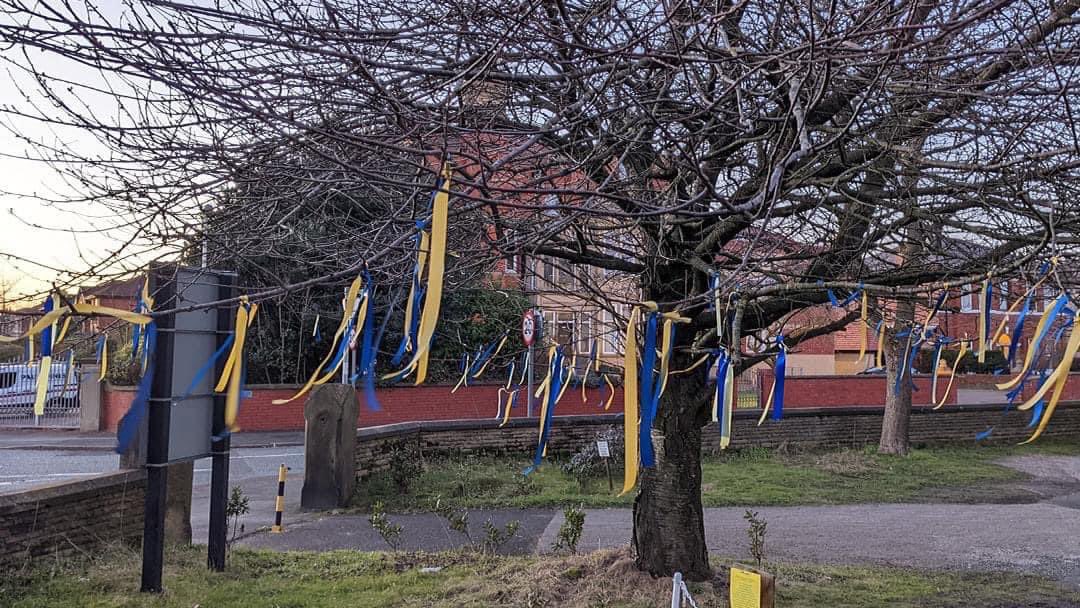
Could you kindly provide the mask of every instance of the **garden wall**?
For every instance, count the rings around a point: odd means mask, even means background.
[[[120,541],[137,543],[142,539],[145,475],[142,470],[127,470],[74,481],[38,487],[19,492],[0,495],[0,573],[13,570],[41,557],[68,556],[91,554],[95,548]]]
[[[503,385],[481,384],[461,388],[451,395],[452,386],[438,385],[382,387],[377,389],[380,411],[373,411],[367,407],[362,390],[358,390],[359,412],[357,424],[360,428],[415,421],[428,420],[493,419],[497,412],[498,392]],[[297,385],[254,385],[247,387],[251,394],[242,400],[238,423],[241,431],[287,431],[304,429],[303,409],[307,394],[285,405],[273,405],[273,400],[291,398],[301,387]],[[558,406],[559,412],[566,415],[590,415],[604,411],[602,405],[608,397],[609,391],[606,387],[602,389],[587,389],[585,402],[582,401],[580,388],[570,388]],[[102,401],[102,430],[115,431],[119,420],[130,406],[134,393],[134,388],[106,385]],[[609,412],[622,412],[622,392],[618,387]],[[511,417],[524,416],[525,406],[520,405],[512,409]],[[520,393],[519,400],[524,401],[524,393]]]
[[[476,420],[414,422],[358,430],[354,464],[357,477],[361,478],[390,469],[396,447],[406,457],[492,453],[521,453],[523,466],[531,456],[537,441],[537,419],[517,419],[500,429],[494,421]],[[789,411],[781,421],[767,421],[758,427],[756,413],[752,411],[735,411],[732,438],[732,449],[755,446],[770,447],[791,444],[808,447],[860,446],[877,443],[881,431],[882,408],[853,408],[832,407]],[[1027,413],[1014,410],[1005,415],[1000,405],[953,405],[934,411],[928,408],[915,408],[911,418],[911,440],[915,446],[955,443],[974,443],[976,434],[994,428],[986,443],[1016,442],[1030,436]],[[555,417],[548,451],[550,455],[572,452],[591,441],[600,430],[622,426],[622,414]],[[1060,404],[1044,437],[1080,437],[1080,401]],[[703,449],[713,452],[719,451],[719,433],[716,424],[711,424],[704,430]]]

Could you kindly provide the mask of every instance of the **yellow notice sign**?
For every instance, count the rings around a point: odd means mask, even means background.
[[[753,572],[732,567],[730,571],[730,608],[761,608],[761,592],[762,584],[761,575]]]

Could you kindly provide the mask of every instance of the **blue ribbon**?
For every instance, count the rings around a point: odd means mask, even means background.
[[[985,430],[979,433],[975,437],[976,441],[981,441],[988,438],[992,434],[994,427],[990,426]]]
[[[149,399],[154,373],[154,366],[152,362],[146,368],[141,379],[131,406],[121,419],[118,425],[116,453],[121,454],[127,452],[135,438],[148,410]],[[153,352],[156,344],[156,324],[152,322],[146,326],[144,341],[144,348],[149,352]]]
[[[718,426],[722,437],[726,432],[726,417],[723,412],[725,395],[726,374],[730,361],[725,351],[720,351],[717,355],[717,366],[715,396],[717,407]]]
[[[40,354],[41,357],[51,357],[52,353],[52,326],[50,325],[45,328],[41,333],[40,343],[41,341]],[[43,312],[47,314],[54,309],[52,298],[50,297],[45,300],[43,307]]]
[[[771,417],[773,421],[778,421],[782,419],[783,410],[784,390],[785,373],[786,363],[786,350],[782,333],[776,337],[776,343],[779,347],[779,353],[776,360],[775,377],[774,404]]]
[[[98,339],[95,351],[96,351],[96,363],[100,365],[107,342],[107,338],[105,334],[102,334]]]
[[[469,369],[469,377],[475,379],[486,361],[490,358],[500,342],[507,334],[505,333],[496,338],[480,351],[478,353],[475,359]]]
[[[214,366],[219,358],[232,346],[234,340],[235,334],[230,334],[220,347],[219,347],[196,373],[182,397],[176,400],[178,402],[188,399],[193,393],[197,386],[210,371]]]
[[[708,301],[706,311],[712,312],[716,310],[715,299],[715,292],[719,289],[720,281],[720,277],[718,273],[714,272],[709,275],[708,291],[711,295]]]
[[[361,348],[361,353],[358,373],[363,375],[365,404],[372,411],[381,411],[375,388],[375,376],[376,356],[378,348],[377,340],[381,341],[385,323],[381,327],[377,336],[375,335],[374,320],[375,313],[373,301],[369,301],[367,313],[362,331]]]
[[[552,419],[559,393],[561,392],[563,381],[563,354],[561,349],[557,349],[552,364],[551,386],[548,391],[548,401],[540,439],[537,446],[532,465],[523,470],[523,475],[527,475],[533,472],[541,465],[545,449],[549,438]]]
[[[992,337],[990,334],[991,331],[992,321],[991,309],[993,300],[994,286],[992,282],[989,282],[987,288],[982,313],[984,316],[984,330],[986,333],[987,346],[990,347],[989,342]]]
[[[1026,298],[1011,335],[1011,340],[1008,357],[1007,356],[1008,368],[1013,365],[1019,346],[1025,321],[1030,310],[1035,290],[1031,291]]]
[[[639,431],[639,440],[641,463],[643,467],[651,467],[655,465],[655,456],[651,439],[651,431],[656,412],[656,404],[654,384],[659,384],[654,377],[658,322],[658,315],[654,311],[647,314],[646,325],[646,332],[643,351],[640,378],[641,420]]]
[[[402,339],[391,361],[392,365],[399,366],[403,361],[410,343],[417,349],[416,342],[425,289],[421,282],[422,269],[419,263],[418,256],[413,269],[412,285],[413,301],[413,317],[410,321],[408,327],[403,327],[403,334]],[[418,232],[413,238],[414,246],[418,251],[421,243],[421,236]],[[417,221],[417,231],[423,230],[427,222],[423,221]],[[433,200],[436,189],[432,194],[431,200]]]
[[[1027,425],[1027,428],[1033,428],[1040,422],[1045,406],[1045,399],[1041,399],[1034,405],[1030,421]]]

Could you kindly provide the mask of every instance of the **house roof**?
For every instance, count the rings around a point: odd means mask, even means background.
[[[137,276],[127,279],[123,279],[111,281],[82,289],[79,295],[86,296],[109,297],[120,298],[132,298],[138,295],[142,285],[142,278]]]

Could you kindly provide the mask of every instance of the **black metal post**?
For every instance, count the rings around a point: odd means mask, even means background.
[[[229,481],[230,437],[225,431],[225,397],[217,394],[214,398],[212,430],[213,436],[211,451],[211,478],[207,568],[220,572],[225,570],[228,527],[226,511]],[[235,314],[235,308],[217,308],[218,348],[224,343],[232,326],[232,320]],[[234,277],[230,275],[218,275],[219,290],[218,295],[219,301],[234,297]],[[220,357],[216,365],[214,379],[219,378],[223,370],[226,357]]]
[[[147,370],[152,369],[154,374],[148,403],[147,478],[145,497],[141,591],[159,593],[163,590],[162,584],[167,486],[167,469],[169,457],[169,432],[173,363],[174,317],[168,317],[155,320],[158,329],[155,350],[148,354]],[[175,282],[169,279],[161,280],[162,272],[157,268],[152,268],[149,274],[150,280],[149,287],[160,307],[170,307],[175,300]]]

